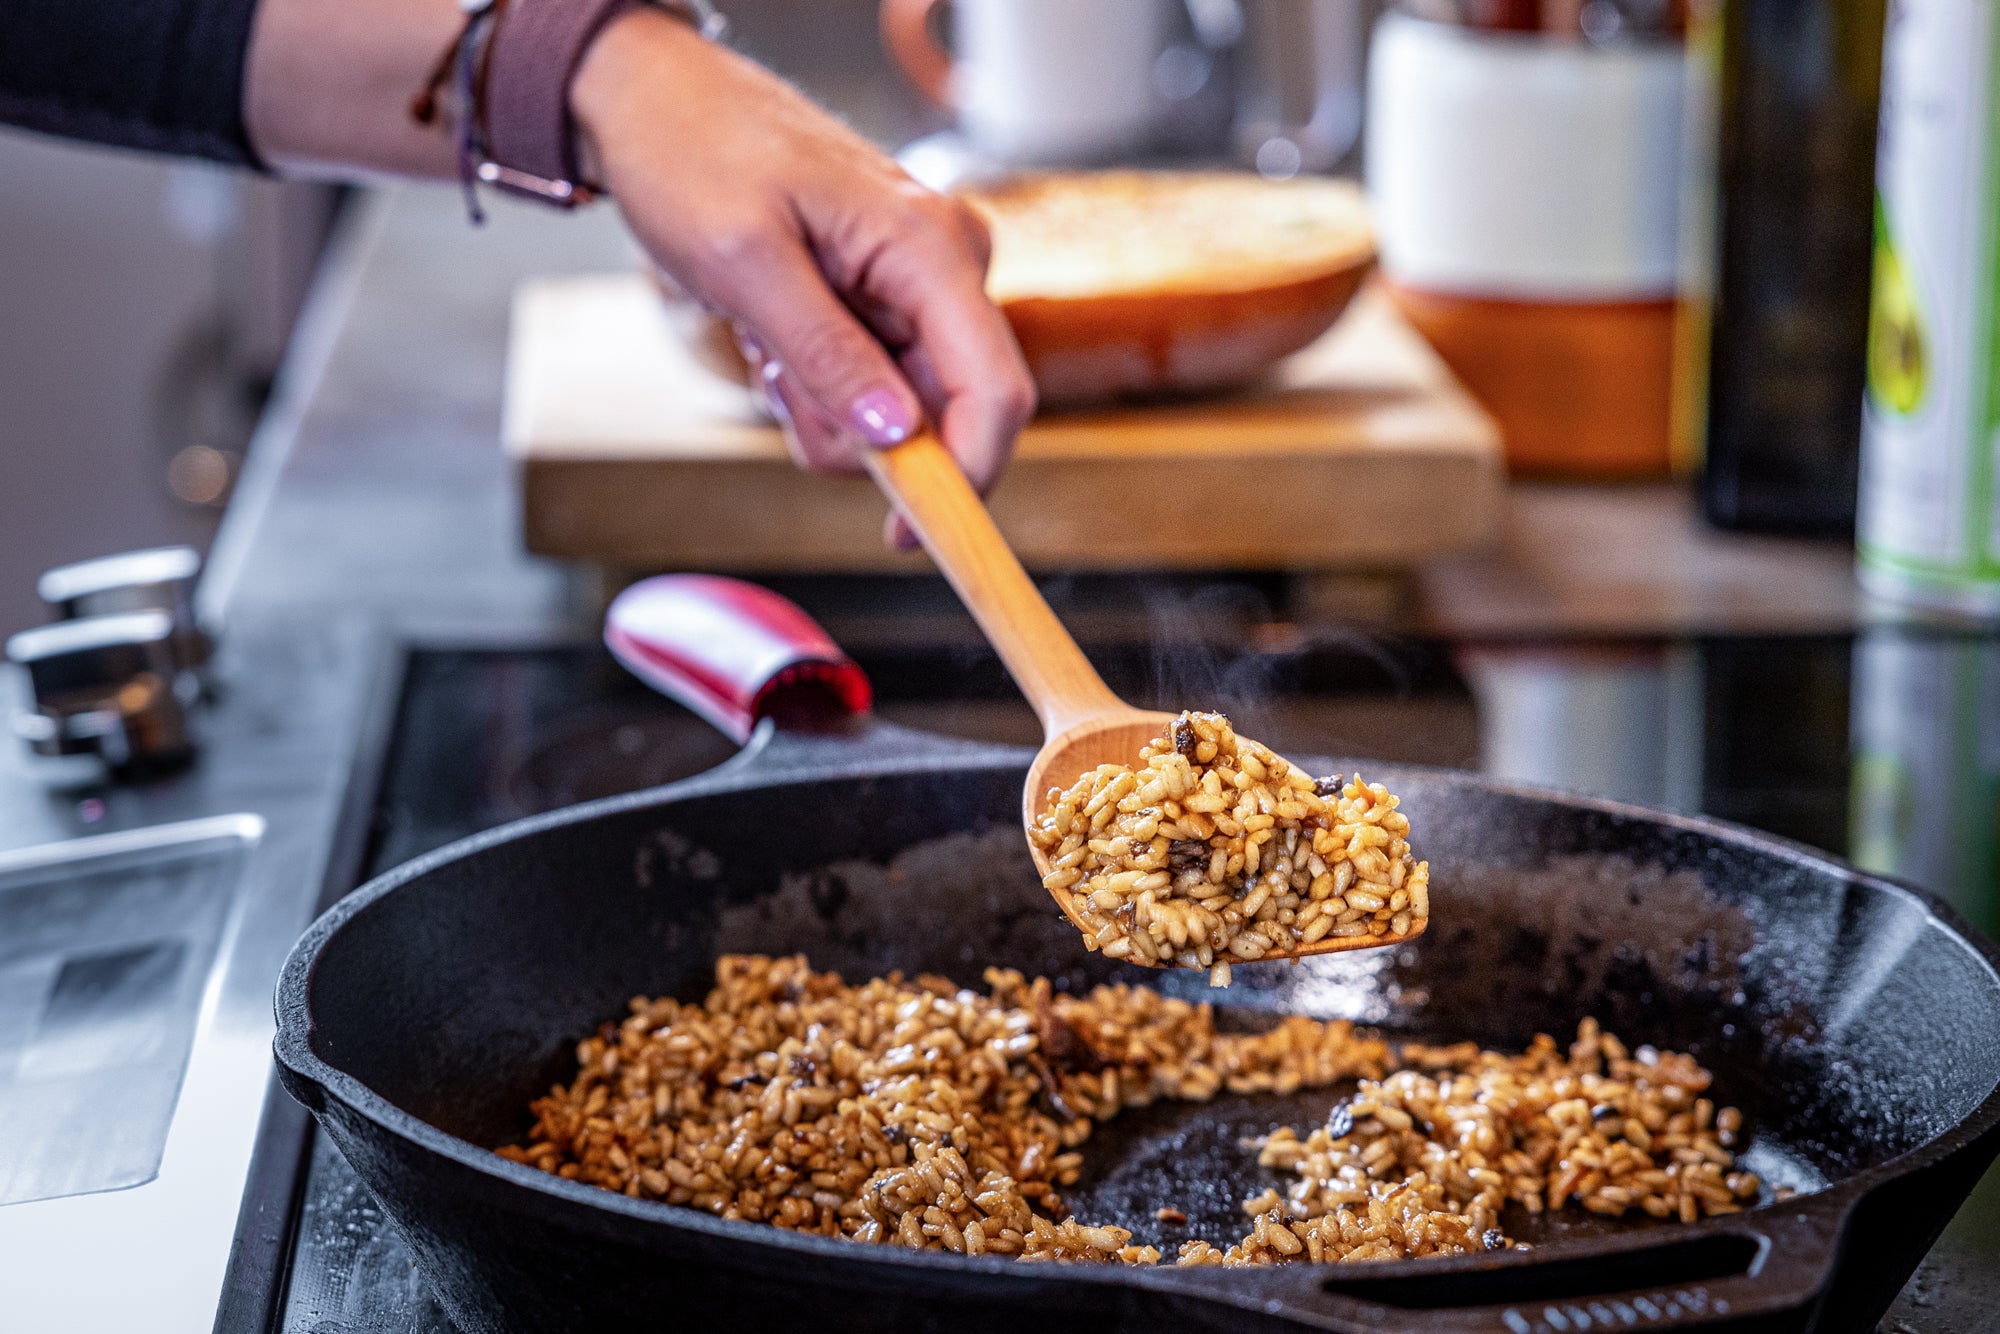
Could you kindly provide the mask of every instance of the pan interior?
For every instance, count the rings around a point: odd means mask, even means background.
[[[1754,1131],[1747,1164],[1769,1182],[1810,1191],[1892,1158],[1946,1131],[2000,1084],[2000,990],[1986,962],[1910,896],[1781,848],[1583,806],[1498,791],[1462,775],[1382,772],[1412,814],[1417,852],[1433,861],[1433,928],[1421,941],[1392,950],[1237,968],[1234,988],[1212,993],[1200,975],[1129,968],[1087,953],[1038,884],[1013,815],[1021,771],[997,765],[949,772],[832,778],[666,801],[555,824],[436,865],[372,901],[325,940],[309,986],[314,1051],[406,1113],[483,1147],[518,1140],[528,1101],[571,1071],[573,1044],[640,994],[700,997],[722,952],[797,953],[854,981],[892,970],[939,973],[976,988],[987,965],[1011,966],[1075,989],[1117,978],[1219,1005],[1224,1026],[1254,1026],[1281,1012],[1356,1019],[1401,1036],[1518,1047],[1540,1030],[1564,1039],[1589,1015],[1629,1041],[1688,1050],[1718,1073],[1717,1100],[1742,1107]],[[1086,1177],[1065,1196],[1087,1221],[1120,1225],[1169,1250],[1193,1235],[1221,1243],[1242,1233],[1241,1200],[1277,1182],[1238,1141],[1279,1126],[1316,1124],[1349,1089],[1134,1109],[1098,1129],[1085,1147]],[[1634,1226],[1567,1211],[1516,1234],[1540,1242]],[[1184,1227],[1154,1219],[1163,1204],[1187,1214]]]

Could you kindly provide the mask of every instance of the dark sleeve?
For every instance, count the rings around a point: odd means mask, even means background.
[[[0,122],[71,138],[257,166],[241,114],[244,71],[255,0],[0,0]]]

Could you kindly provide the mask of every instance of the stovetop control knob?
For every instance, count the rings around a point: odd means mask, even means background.
[[[15,634],[6,642],[6,657],[26,670],[32,693],[32,707],[14,718],[14,731],[38,753],[47,756],[96,754],[117,774],[172,767],[191,759],[194,748],[188,721],[188,674],[180,668],[174,616],[159,610],[144,610],[62,621]]]
[[[167,613],[174,622],[173,646],[179,666],[185,669],[199,669],[208,659],[212,645],[196,621],[192,600],[193,586],[202,566],[199,554],[191,547],[177,546],[120,553],[51,569],[38,580],[38,595],[66,620],[151,610]]]

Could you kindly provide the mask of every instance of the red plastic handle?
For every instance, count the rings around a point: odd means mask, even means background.
[[[622,664],[647,683],[697,713],[740,742],[747,741],[759,721],[804,686],[851,714],[866,714],[872,705],[872,688],[865,674],[800,607],[770,590],[738,580],[706,575],[669,575],[638,582],[615,598],[607,613],[603,640]]]

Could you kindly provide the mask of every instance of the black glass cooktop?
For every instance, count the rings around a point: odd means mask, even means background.
[[[1286,636],[1253,654],[1094,652],[1112,685],[1137,703],[1213,700],[1245,731],[1286,751],[1442,764],[1728,818],[1825,848],[1928,886],[1990,933],[2000,926],[2000,638],[1884,632],[1867,636],[1647,642],[1438,644],[1349,636],[1323,644]],[[732,746],[698,719],[643,690],[595,647],[417,652],[410,659],[394,737],[372,815],[367,868],[370,875],[461,836],[525,815],[695,774],[728,757]],[[333,1149],[314,1135],[295,1191],[273,1328],[286,1334],[449,1334],[391,1226]],[[980,739],[1037,743],[1036,722],[987,653],[971,649],[862,653],[885,716],[906,724]],[[1993,1334],[2000,1329],[2000,1174],[1981,1185],[1883,1325],[1891,1334]]]

